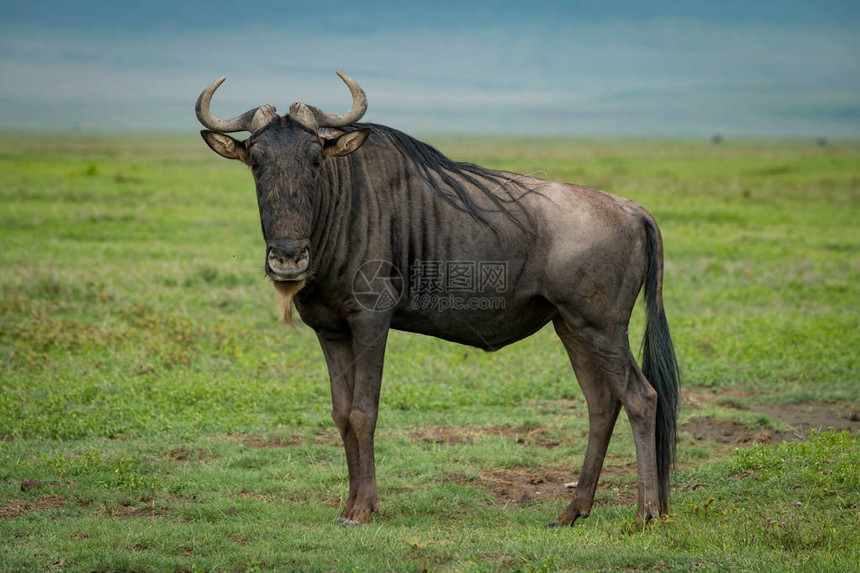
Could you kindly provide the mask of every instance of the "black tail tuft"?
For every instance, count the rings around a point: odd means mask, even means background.
[[[656,446],[658,481],[661,513],[667,513],[671,470],[675,463],[677,434],[677,417],[680,375],[668,324],[662,302],[662,287],[663,263],[662,243],[658,229],[651,219],[645,219],[647,237],[648,267],[644,287],[647,311],[647,318],[643,342],[642,372],[658,394],[656,428]]]

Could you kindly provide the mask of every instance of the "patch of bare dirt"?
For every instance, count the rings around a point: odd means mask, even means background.
[[[536,470],[497,468],[482,471],[478,477],[456,474],[448,475],[448,479],[457,483],[473,486],[489,492],[496,498],[496,502],[503,507],[528,505],[538,501],[570,501],[573,491],[571,479],[576,479],[576,473],[570,470],[551,468]],[[635,482],[618,484],[607,482],[606,477],[633,477],[636,473],[635,463],[618,465],[607,464],[602,473],[598,487],[599,491],[610,492],[610,498],[608,502],[597,501],[597,505],[624,505],[637,502],[637,486]],[[619,480],[609,480],[614,483]]]
[[[237,497],[245,499],[252,499],[262,501],[269,499],[269,497],[265,494],[260,493],[256,492],[252,492],[246,489],[241,489],[238,493]]]
[[[298,445],[301,439],[298,434],[294,434],[287,438],[280,436],[263,436],[251,434],[243,434],[239,433],[231,436],[233,442],[253,448],[281,448],[294,447]]]
[[[686,421],[682,424],[681,429],[690,434],[696,441],[708,440],[730,445],[758,444],[785,441],[789,441],[797,438],[794,432],[765,429],[752,429],[739,422],[733,420],[717,419],[707,416]]]
[[[492,562],[501,568],[500,570],[513,570],[518,563],[512,556],[502,553],[485,553],[476,555],[476,557],[480,558],[482,562]]]
[[[57,494],[41,495],[34,500],[10,499],[3,508],[0,508],[0,519],[14,519],[28,513],[63,508],[66,504],[66,497]]]
[[[235,533],[227,535],[227,539],[228,539],[235,544],[243,547],[247,545],[252,541],[253,541],[254,537],[250,535],[242,535]]]
[[[180,463],[185,463],[191,461],[201,461],[210,456],[209,452],[201,449],[189,450],[183,447],[178,447],[167,453],[167,458]]]
[[[121,519],[150,519],[169,514],[171,510],[169,507],[148,505],[146,506],[132,506],[118,505],[120,506],[104,507],[100,508],[97,512],[98,515],[108,517],[117,517]]]
[[[718,404],[743,410],[750,409],[744,405],[752,395],[751,393],[737,390],[722,390],[718,393],[710,390],[694,390],[682,389],[680,398],[682,406],[687,409],[699,409],[703,407]]]
[[[342,507],[346,503],[346,499],[342,495],[329,491],[324,494],[323,498],[323,502],[326,506],[334,508],[338,508]]]
[[[326,431],[318,432],[313,435],[313,442],[316,444],[331,446],[342,446],[342,441],[337,430],[332,427],[330,430]]]
[[[449,475],[448,479],[457,483],[478,487],[492,493],[500,505],[507,506],[511,505],[515,506],[526,505],[535,501],[549,499],[560,499],[569,494],[564,484],[570,480],[571,472],[555,469],[547,469],[538,471],[518,470],[499,468],[482,471],[479,477],[456,474]]]
[[[716,404],[727,408],[762,413],[772,420],[788,427],[784,430],[760,428],[750,428],[736,420],[719,419],[709,416],[691,419],[682,424],[682,430],[688,433],[696,440],[707,440],[729,445],[757,444],[798,440],[806,437],[811,429],[823,429],[832,428],[854,432],[860,431],[860,413],[833,405],[804,403],[800,404],[761,405],[749,404],[751,394],[739,391],[715,393],[710,391],[685,391],[682,398],[682,404],[689,410],[695,410]]]
[[[636,504],[638,500],[638,487],[637,483],[633,482],[614,485],[609,485],[602,481],[599,481],[597,489],[598,493],[602,491],[610,493],[609,499],[603,499],[599,496],[596,496],[594,504],[597,507],[627,506]]]
[[[810,429],[816,428],[820,429],[833,428],[840,431],[847,430],[851,432],[860,431],[860,412],[841,409],[832,405],[822,404],[788,404],[784,405],[764,406],[756,406],[754,410],[765,414],[772,419],[800,431],[805,436]]]
[[[451,445],[462,444],[472,444],[477,439],[484,436],[501,436],[511,438],[517,443],[523,445],[535,445],[546,448],[553,448],[560,445],[560,441],[548,435],[546,428],[539,426],[495,426],[485,427],[473,426],[453,427],[445,426],[441,427],[431,425],[414,432],[409,433],[408,437],[414,441]]]

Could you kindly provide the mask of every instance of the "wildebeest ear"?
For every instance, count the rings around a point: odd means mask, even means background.
[[[207,130],[201,130],[201,135],[209,147],[218,154],[227,159],[235,159],[247,164],[248,160],[247,150],[244,143],[224,134],[219,133]]]
[[[334,157],[347,155],[359,149],[364,143],[371,132],[370,127],[363,127],[352,131],[339,133],[330,137],[321,137],[323,148],[322,155],[323,159]]]

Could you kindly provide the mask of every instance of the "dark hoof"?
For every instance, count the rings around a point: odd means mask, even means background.
[[[546,528],[557,528],[561,527],[561,525],[558,521],[554,521],[549,523],[546,525]]]

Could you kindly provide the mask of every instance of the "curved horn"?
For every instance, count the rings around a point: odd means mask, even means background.
[[[264,126],[277,116],[275,108],[269,104],[265,104],[247,111],[241,115],[227,121],[221,120],[212,115],[209,108],[212,97],[220,85],[225,81],[227,77],[222,77],[209,85],[198,97],[195,108],[197,117],[201,124],[213,131],[224,133],[243,131],[248,131],[252,133]]]
[[[367,111],[367,98],[365,92],[355,80],[338,70],[337,74],[350,90],[353,100],[352,108],[344,114],[340,115],[330,114],[315,107],[297,102],[291,106],[290,116],[307,127],[313,129],[324,127],[330,127],[334,128],[347,126],[360,120]],[[315,121],[316,125],[309,120],[307,111],[310,111]]]

